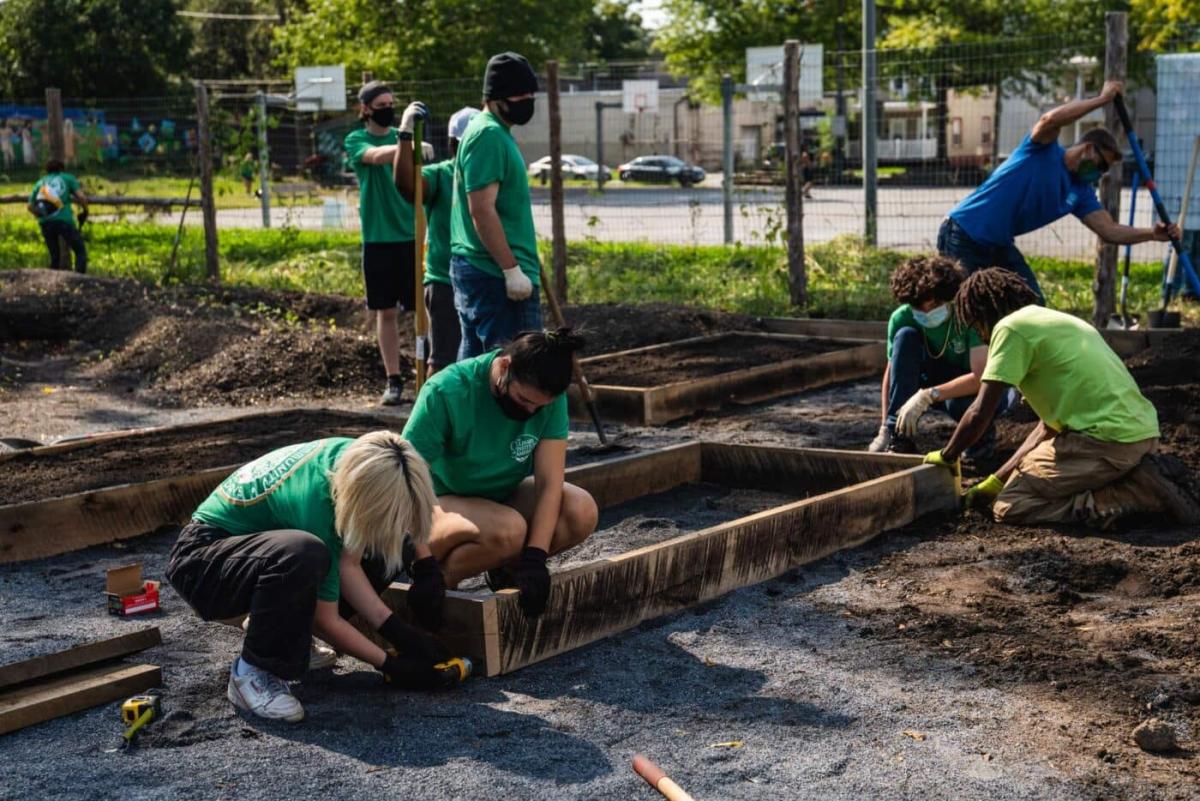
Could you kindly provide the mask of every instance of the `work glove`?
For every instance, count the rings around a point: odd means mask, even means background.
[[[431,662],[393,654],[389,654],[379,669],[383,675],[385,683],[401,689],[428,690],[445,686],[441,671],[436,670]]]
[[[518,264],[513,267],[503,270],[507,297],[513,301],[523,301],[529,298],[533,291],[533,286],[531,281],[524,273]]]
[[[883,423],[880,427],[877,434],[868,446],[868,451],[874,453],[879,453],[886,452],[892,440],[892,435],[891,431],[887,425]]]
[[[407,106],[403,112],[399,129],[399,133],[407,135],[407,138],[411,138],[415,129],[416,120],[424,120],[428,118],[428,112],[424,103],[418,101],[414,101]]]
[[[447,648],[433,636],[416,627],[403,622],[395,612],[378,628],[378,633],[393,646],[402,657],[419,661],[431,665],[444,661],[452,656]]]
[[[550,576],[546,563],[547,551],[534,547],[525,547],[520,557],[511,570],[517,587],[520,591],[519,603],[526,616],[536,617],[544,611],[550,591]]]
[[[421,626],[431,631],[438,631],[442,624],[442,613],[446,587],[442,572],[435,557],[431,555],[412,564],[409,569],[412,583],[407,594],[407,601],[410,609]]]
[[[899,435],[911,438],[915,437],[919,420],[934,402],[931,389],[921,389],[908,399],[898,412],[896,430]]]
[[[948,461],[943,457],[942,453],[941,450],[930,452],[923,459],[923,464],[931,464],[941,466],[950,470],[954,476],[956,492],[961,495],[961,483],[962,479],[961,460]]]
[[[995,475],[991,474],[968,490],[963,497],[964,508],[983,511],[989,508],[1006,485]]]

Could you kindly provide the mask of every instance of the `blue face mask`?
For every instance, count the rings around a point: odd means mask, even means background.
[[[943,304],[932,309],[928,312],[922,312],[913,308],[913,315],[916,322],[922,327],[928,329],[936,328],[943,324],[949,318],[950,312],[949,304]]]
[[[1076,177],[1081,181],[1085,183],[1095,185],[1100,179],[1102,174],[1097,165],[1089,159],[1085,159],[1081,161],[1076,173]]]

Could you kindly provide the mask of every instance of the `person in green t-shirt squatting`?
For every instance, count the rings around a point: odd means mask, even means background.
[[[509,52],[493,55],[486,66],[483,89],[483,112],[474,117],[463,134],[454,163],[454,199],[452,204],[450,272],[461,326],[460,360],[470,358],[500,347],[521,331],[541,329],[542,324],[539,289],[541,271],[525,161],[511,130],[532,120],[538,79],[528,61],[519,54]]]
[[[427,215],[426,254],[424,276],[424,303],[429,319],[429,354],[427,362],[428,375],[433,375],[439,370],[457,361],[461,338],[461,329],[450,272],[451,218],[454,195],[454,165],[460,142],[471,120],[479,113],[478,109],[464,107],[451,116],[448,125],[449,159],[422,166],[422,196]],[[412,141],[403,139],[399,143],[399,153],[394,169],[398,190],[407,202],[412,203],[415,196]],[[424,114],[424,104],[414,103],[419,108],[417,113]]]
[[[415,309],[415,258],[414,209],[398,192],[393,182],[392,166],[400,139],[411,139],[417,114],[405,113],[398,129],[391,127],[395,121],[394,96],[386,83],[371,80],[359,90],[361,128],[350,132],[344,140],[347,165],[355,172],[360,188],[359,214],[362,230],[362,265],[368,309],[375,312],[378,344],[388,383],[379,401],[384,405],[399,404],[405,378],[400,372],[398,308]]]
[[[50,269],[57,270],[62,262],[61,242],[65,241],[74,254],[74,266],[76,273],[86,274],[88,261],[86,247],[80,228],[87,219],[88,201],[76,176],[65,171],[65,166],[61,160],[49,159],[45,166],[46,174],[35,183],[29,198],[27,209],[37,220],[50,258]],[[78,227],[72,209],[72,200],[82,207],[78,217]]]
[[[892,294],[901,304],[890,317],[887,336],[888,363],[882,381],[881,394],[882,424],[867,450],[874,452],[917,453],[915,438],[920,418],[931,408],[941,409],[957,421],[963,416],[979,388],[979,378],[987,358],[987,348],[974,330],[957,319],[951,303],[965,277],[964,272],[953,259],[938,256],[909,258],[893,272],[890,283]],[[972,447],[969,455],[977,459],[986,458],[993,449],[994,427],[990,425],[981,440]],[[996,413],[1003,413],[1018,400],[1015,391],[1008,393]]]
[[[528,616],[540,615],[548,601],[551,581],[545,560],[582,542],[597,528],[598,508],[590,493],[564,480],[568,429],[567,388],[572,378],[572,355],[583,346],[583,339],[567,327],[552,331],[524,331],[502,349],[455,363],[437,373],[422,387],[403,434],[429,464],[437,497],[428,549],[442,567],[447,585],[453,589],[464,579],[486,572],[488,586],[494,591],[511,588],[520,589],[519,605]]]
[[[1038,306],[1038,296],[1015,272],[993,267],[968,276],[954,299],[958,319],[975,328],[989,348],[980,391],[945,447],[926,455],[925,462],[945,466],[961,478],[959,456],[983,435],[1009,388],[1017,388],[1041,420],[1007,463],[965,493],[967,508],[990,509],[995,521],[1014,524],[1089,523],[1105,527],[1130,515],[1160,514],[1184,525],[1200,525],[1200,506],[1195,497],[1195,481],[1180,460],[1157,452],[1160,433],[1156,409],[1142,394],[1131,374],[1095,328],[1074,316]]]
[[[204,621],[223,620],[249,615],[241,655],[232,665],[226,693],[233,706],[261,717],[296,722],[305,714],[288,683],[302,678],[307,670],[332,665],[337,654],[314,643],[314,635],[337,651],[358,658],[381,671],[386,681],[398,687],[420,689],[440,686],[440,677],[434,666],[451,656],[433,636],[400,620],[378,595],[405,562],[406,538],[427,555],[408,566],[414,581],[407,600],[422,627],[438,628],[445,588],[437,562],[426,554],[435,499],[428,466],[410,443],[391,431],[375,431],[355,439],[337,437],[290,445],[271,452],[234,471],[196,510],[171,550],[166,579]],[[393,647],[393,653],[380,648],[347,621],[355,611]]]

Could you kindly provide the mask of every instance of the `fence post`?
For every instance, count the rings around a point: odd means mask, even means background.
[[[734,82],[730,73],[722,76],[721,87],[723,123],[722,133],[723,205],[723,225],[724,241],[726,245],[732,244],[734,239],[733,224],[733,180],[734,176],[733,123]]]
[[[597,155],[596,160],[599,167],[597,171],[597,189],[602,192],[604,183],[603,176],[604,144],[603,139],[603,115],[605,103],[601,101],[596,101],[595,105],[596,123],[596,137],[597,141],[596,148]]]
[[[864,219],[864,239],[869,246],[875,246],[877,241],[877,127],[876,89],[877,85],[875,0],[863,0],[862,17],[862,73],[862,140]]]
[[[1098,237],[1097,257],[1093,289],[1094,293],[1093,324],[1099,328],[1104,329],[1115,311],[1118,250],[1117,245],[1108,243]],[[1124,80],[1126,76],[1127,50],[1127,12],[1107,12],[1105,16],[1106,25],[1105,80]],[[1118,159],[1101,179],[1099,190],[1101,203],[1115,221],[1120,219],[1120,195],[1123,182],[1123,163]],[[1110,103],[1105,108],[1105,128],[1111,131],[1116,129],[1119,123],[1114,105]]]
[[[557,60],[548,60],[546,64],[549,113],[549,137],[551,164],[550,193],[552,237],[552,263],[555,295],[560,303],[566,304],[568,290],[562,166],[561,116],[558,65]],[[598,171],[604,167],[598,164]]]
[[[209,120],[209,112],[207,88],[203,83],[197,82],[196,87],[198,150],[201,196],[201,203],[205,242],[205,260],[207,277],[214,282],[220,282],[216,213],[213,186],[213,167],[212,136]]]
[[[267,134],[267,106],[265,91],[259,90],[256,95],[257,137],[260,180],[260,199],[263,229],[270,228],[270,201],[269,196],[270,162]]]
[[[786,189],[788,281],[791,305],[803,308],[807,303],[806,278],[804,257],[802,192],[803,176],[799,135],[799,100],[798,91],[800,67],[799,41],[789,39],[785,44],[784,69],[784,86]]]
[[[45,99],[47,111],[47,135],[50,158],[65,162],[65,145],[62,100],[60,88],[46,88],[45,93]],[[56,269],[71,270],[71,251],[64,237],[59,236],[58,249],[59,257]]]

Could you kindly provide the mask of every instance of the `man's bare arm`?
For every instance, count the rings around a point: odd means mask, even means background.
[[[1031,136],[1034,141],[1040,144],[1047,144],[1056,140],[1062,128],[1074,122],[1094,110],[1105,106],[1123,91],[1123,81],[1107,81],[1099,95],[1093,98],[1072,101],[1046,112],[1033,127]]]

